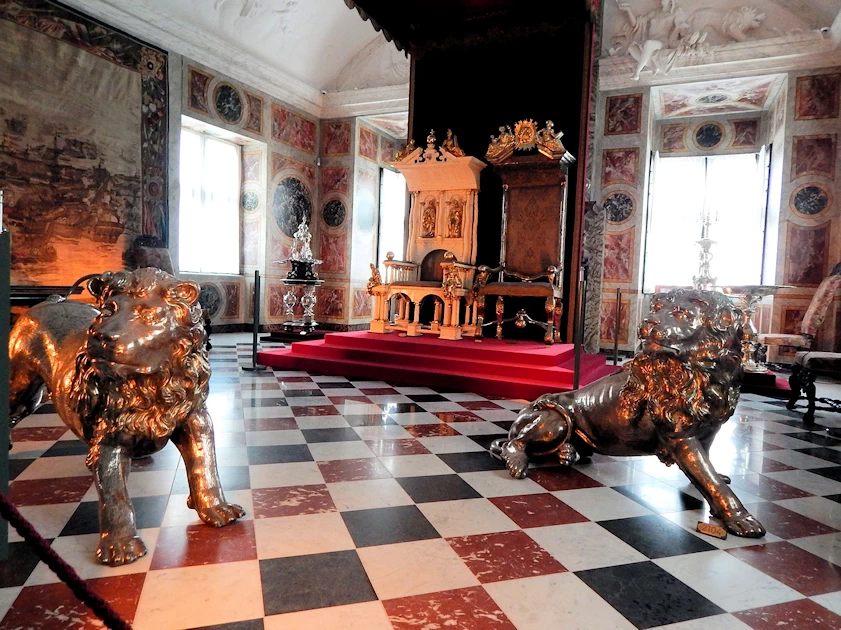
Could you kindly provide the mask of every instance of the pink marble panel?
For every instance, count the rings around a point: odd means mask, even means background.
[[[799,226],[793,223],[788,224],[786,244],[785,276],[784,284],[800,286],[818,286],[826,274],[827,258],[830,242],[830,222],[818,226],[810,227]]]
[[[370,317],[372,312],[371,303],[371,298],[366,289],[355,289],[353,295],[353,317],[357,318],[366,317]]]
[[[396,149],[394,142],[380,135],[380,162],[392,162],[395,158]]]
[[[603,151],[602,166],[602,186],[607,186],[612,184],[623,183],[635,185],[637,180],[639,160],[639,148],[623,148],[621,149],[607,149]]]
[[[248,114],[243,128],[248,131],[261,135],[263,134],[263,99],[247,91],[244,91],[247,107]]]
[[[233,282],[222,282],[221,284],[224,290],[226,299],[225,308],[222,317],[224,319],[229,319],[238,318],[240,315],[240,284]]]
[[[242,163],[243,183],[259,183],[261,172],[262,153],[259,151],[242,151]]]
[[[347,194],[350,188],[349,182],[350,174],[350,169],[346,166],[334,166],[332,167],[324,167],[322,171],[322,193],[325,194],[332,192],[339,192]]]
[[[347,155],[350,151],[350,144],[351,124],[347,122],[342,123],[325,123],[323,126],[322,151],[325,156]]]
[[[682,152],[688,150],[685,142],[685,138],[688,125],[684,124],[668,124],[661,127],[661,149],[665,152]]]
[[[641,129],[642,105],[642,94],[633,94],[631,95],[612,96],[607,98],[605,113],[605,135],[611,135],[632,134],[639,133]]]
[[[748,148],[758,146],[759,126],[759,119],[751,119],[749,120],[739,120],[733,121],[733,138],[730,146],[736,148]]]
[[[608,232],[605,236],[605,245],[603,275],[604,281],[631,282],[633,274],[633,251],[635,228],[620,232]]]
[[[344,316],[345,293],[345,288],[333,287],[326,287],[322,286],[318,291],[317,296],[317,313],[319,317],[340,318]]]
[[[315,165],[299,161],[284,155],[276,152],[271,152],[271,177],[273,178],[281,171],[287,169],[292,169],[297,171],[309,180],[310,184],[315,182]]]
[[[600,342],[611,343],[614,341],[614,332],[616,317],[616,300],[603,300],[601,304],[600,327]],[[620,344],[627,344],[628,338],[630,302],[622,299],[619,309],[619,326],[618,335]]]
[[[345,273],[347,270],[347,233],[343,233],[338,235],[334,235],[323,232],[320,235],[320,246],[318,256],[323,262],[318,269],[322,272],[329,273]]]
[[[315,121],[303,117],[277,104],[272,104],[272,139],[313,154],[316,152],[316,143],[317,127]]]
[[[795,118],[800,120],[836,118],[839,113],[839,85],[841,85],[841,74],[835,73],[833,74],[821,74],[797,78],[796,87]]]
[[[805,136],[793,136],[792,180],[804,175],[821,175],[833,179],[835,174],[837,137],[836,133],[823,135]]]
[[[378,135],[365,127],[360,127],[358,154],[363,157],[372,161],[376,162],[378,158]]]
[[[207,98],[208,87],[212,79],[212,76],[194,68],[190,67],[188,73],[188,107],[193,110],[209,115],[209,108]]]

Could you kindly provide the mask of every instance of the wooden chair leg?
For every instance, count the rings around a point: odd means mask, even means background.
[[[496,307],[496,339],[503,339],[502,327],[504,310],[504,303],[503,296],[497,296]]]
[[[555,298],[554,303],[554,311],[553,315],[554,319],[554,342],[560,342],[560,333],[562,310],[562,302],[560,298]]]
[[[550,296],[546,300],[545,304],[546,320],[546,331],[544,337],[544,343],[551,346],[554,342],[554,298]]]
[[[794,410],[798,401],[800,398],[802,390],[802,384],[800,376],[803,368],[799,365],[795,364],[792,368],[792,372],[789,378],[789,383],[791,390],[789,399],[786,405],[787,409]]]
[[[809,425],[814,424],[814,419],[816,400],[816,396],[815,375],[813,371],[804,367],[801,373],[801,377],[806,395],[808,405],[807,410],[802,419],[805,424]]]

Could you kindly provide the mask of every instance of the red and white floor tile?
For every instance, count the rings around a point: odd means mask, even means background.
[[[737,415],[724,427],[713,449],[715,463],[770,532],[764,540],[713,539],[694,532],[696,522],[706,518],[707,506],[678,469],[665,467],[654,458],[618,459],[600,457],[571,469],[532,469],[527,480],[515,480],[485,451],[492,440],[504,435],[524,401],[499,400],[468,393],[291,372],[241,373],[237,365],[249,363],[247,346],[216,346],[210,354],[214,371],[210,398],[222,481],[229,499],[246,507],[243,521],[219,530],[203,526],[186,504],[188,489],[180,457],[173,447],[133,465],[129,483],[142,536],[150,551],[144,559],[123,568],[106,568],[93,561],[98,529],[95,491],[83,462],[86,449],[48,408],[28,418],[13,433],[11,498],[65,559],[138,630],[197,628],[359,630],[441,628],[521,630],[589,628],[753,629],[841,628],[841,433],[830,415],[808,430],[778,402],[744,394]],[[102,628],[100,623],[12,532],[10,560],[0,563],[0,629]]]

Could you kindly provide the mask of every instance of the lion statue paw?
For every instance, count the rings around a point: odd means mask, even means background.
[[[766,532],[765,528],[761,524],[755,517],[748,513],[742,513],[731,517],[721,518],[727,530],[736,536],[752,538],[760,538],[764,536]]]
[[[115,538],[109,535],[101,536],[96,552],[96,556],[100,563],[113,567],[120,566],[131,563],[147,554],[147,548],[142,540],[136,536],[132,536],[124,538]]]

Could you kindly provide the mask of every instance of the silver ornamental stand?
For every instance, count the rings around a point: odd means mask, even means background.
[[[258,366],[257,361],[258,337],[260,321],[260,276],[259,271],[255,271],[255,276],[253,298],[253,309],[254,315],[252,345],[252,366],[242,366],[243,370],[256,372],[268,370],[265,366]]]

